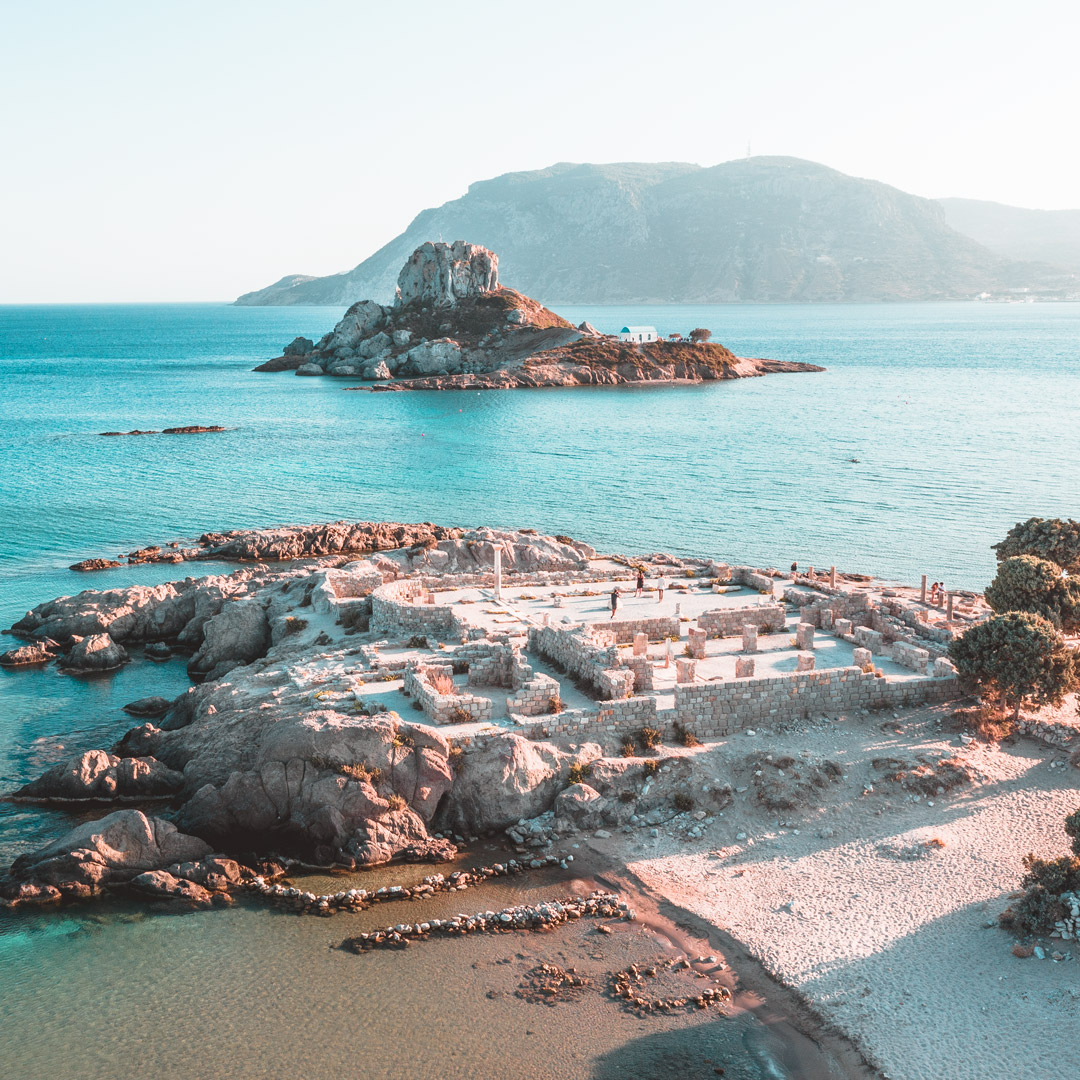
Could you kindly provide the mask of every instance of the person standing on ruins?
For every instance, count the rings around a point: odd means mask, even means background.
[[[635,596],[640,598],[642,596],[645,582],[644,570],[639,567],[637,571]]]
[[[610,618],[614,619],[617,610],[620,594],[618,586],[615,586],[612,591],[610,598],[611,614]]]
[[[662,576],[658,582],[657,586],[658,592],[658,603],[663,601],[666,584],[664,579]]]

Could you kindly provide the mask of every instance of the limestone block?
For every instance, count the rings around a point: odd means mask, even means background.
[[[811,607],[802,607],[800,610],[800,623],[815,626],[818,624],[818,611]]]
[[[834,625],[834,613],[832,609],[823,609],[820,613],[820,625],[823,630],[832,630]]]
[[[861,626],[855,628],[854,635],[856,643],[876,653],[882,651],[883,639],[882,634],[878,631],[873,630],[868,627]]]
[[[695,659],[705,659],[707,634],[704,630],[694,628],[690,628],[688,632],[689,642],[688,646],[690,650],[691,656]]]
[[[680,658],[676,660],[676,682],[684,684],[693,682],[696,676],[696,662],[692,659]]]
[[[851,635],[853,625],[850,619],[836,618],[834,621],[834,631],[837,636],[845,637]]]
[[[868,664],[872,663],[872,654],[870,650],[866,648],[859,647],[854,649],[853,654],[853,664],[860,668]]]
[[[796,635],[796,647],[802,650],[812,650],[814,647],[814,636],[815,628],[813,624],[807,623],[801,623],[797,626]]]
[[[752,658],[736,658],[735,665],[735,674],[736,678],[744,678],[753,677],[755,670],[755,660]]]
[[[754,652],[758,651],[758,627],[753,624],[745,624],[742,628],[743,652]]]
[[[933,667],[933,675],[936,677],[948,677],[957,675],[957,670],[952,661],[945,657],[939,657],[935,659]]]
[[[801,672],[814,670],[815,666],[815,657],[809,654],[799,653],[797,660],[797,670]]]
[[[635,633],[633,641],[633,656],[643,656],[647,655],[648,640],[645,633]]]

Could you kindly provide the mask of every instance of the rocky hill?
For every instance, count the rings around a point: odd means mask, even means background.
[[[533,299],[499,284],[499,257],[489,249],[457,240],[452,244],[425,242],[410,255],[398,276],[394,303],[386,306],[369,299],[354,303],[335,327],[317,342],[299,336],[277,357],[255,368],[261,372],[295,371],[297,375],[349,377],[376,384],[368,389],[497,388],[607,384],[649,381],[703,381],[743,377],[781,371],[817,371],[813,365],[738,358],[720,344],[677,340],[636,343],[601,334],[585,322],[577,328]]]
[[[508,174],[471,185],[465,196],[419,214],[404,232],[349,272],[320,278],[291,277],[239,298],[238,304],[350,304],[361,296],[389,301],[400,265],[419,244],[432,237],[465,236],[500,253],[504,278],[527,294],[565,303],[854,301],[964,298],[1047,282],[1046,268],[1018,266],[951,228],[939,203],[793,157],[757,157],[706,168],[684,163],[591,165],[562,163],[543,170]]]

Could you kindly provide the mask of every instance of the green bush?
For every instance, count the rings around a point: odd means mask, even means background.
[[[570,767],[568,777],[570,784],[578,784],[583,782],[592,775],[592,765],[579,762],[573,762]]]
[[[1049,704],[1059,704],[1076,683],[1077,663],[1075,656],[1051,622],[1037,614],[1008,612],[974,625],[950,645],[949,653],[961,676],[971,681],[984,693],[1002,699],[1018,718],[1021,705],[1036,707]]]
[[[993,547],[999,562],[1021,555],[1030,555],[1050,561],[1071,572],[1080,572],[1080,522],[1069,519],[1045,519],[1033,517],[1024,522],[1017,523],[1006,535],[1003,541]]]
[[[998,613],[1013,611],[1030,612],[1047,618],[1056,626],[1071,632],[1080,628],[1080,581],[1064,577],[1058,564],[1030,555],[1021,555],[1009,558],[1000,563],[996,576],[985,592],[985,597],[991,609]]]

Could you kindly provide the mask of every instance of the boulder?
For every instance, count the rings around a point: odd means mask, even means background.
[[[170,700],[160,696],[153,696],[135,700],[123,706],[123,711],[128,714],[139,718],[157,718],[164,715],[172,704]]]
[[[270,644],[270,628],[264,608],[257,599],[249,598],[224,605],[219,613],[207,621],[203,629],[202,645],[188,663],[187,669],[192,678],[217,679],[232,669],[264,656]]]
[[[359,344],[356,349],[357,355],[365,359],[374,358],[389,350],[391,343],[391,337],[384,332],[379,332],[370,338],[366,339]]]
[[[372,332],[382,324],[385,318],[385,312],[381,305],[371,300],[362,300],[352,305],[330,334],[319,343],[319,349],[325,353],[332,353],[338,349],[356,349],[362,340],[371,336]]]
[[[361,374],[362,368],[356,364],[349,361],[335,361],[329,364],[326,369],[326,374],[336,376],[355,376]]]
[[[289,344],[284,347],[282,355],[288,357],[310,355],[314,350],[314,344],[312,340],[302,336],[298,336]]]
[[[0,666],[9,667],[26,666],[47,663],[54,658],[58,649],[54,643],[35,642],[3,653],[0,657]]]
[[[13,879],[58,885],[62,882],[75,881],[96,885],[111,880],[127,880],[146,870],[160,869],[174,862],[199,859],[211,853],[211,848],[202,840],[182,833],[170,822],[157,818],[149,818],[138,810],[119,810],[99,820],[83,823],[53,843],[15,860],[11,872]]]
[[[176,877],[163,869],[141,873],[131,880],[131,888],[152,897],[162,899],[178,900],[203,906],[210,905],[214,896],[203,886],[192,881]]]
[[[310,362],[299,365],[296,370],[297,376],[321,376],[325,374],[323,367],[316,363]]]
[[[577,783],[571,785],[558,794],[554,801],[555,818],[569,820],[577,829],[592,829],[604,823],[603,812],[608,802],[592,787],[584,783]]]
[[[393,345],[397,347],[402,347],[408,344],[411,338],[411,331],[404,329],[395,329],[391,335]]]
[[[123,758],[98,750],[91,750],[53,766],[40,777],[14,792],[17,798],[47,801],[56,800],[104,800],[166,796],[178,792],[184,783],[182,774],[170,769],[152,757]]]
[[[145,645],[144,650],[144,655],[151,660],[159,661],[168,659],[172,654],[172,648],[166,642],[152,642]]]
[[[365,366],[362,372],[362,377],[366,380],[378,381],[392,378],[392,373],[386,361],[381,359],[376,362]]]
[[[459,344],[451,339],[436,339],[413,347],[407,354],[401,369],[403,373],[419,375],[458,373],[461,369],[461,349]]]
[[[415,249],[398,276],[396,306],[418,301],[439,306],[451,306],[461,299],[483,295],[498,290],[498,256],[488,249],[459,240],[452,244],[427,242]]]
[[[550,808],[559,789],[563,785],[562,770],[570,756],[549,744],[533,742],[511,732],[475,740],[466,748],[459,764],[451,793],[439,812],[435,824],[444,831],[471,833],[501,830],[521,818],[531,818]]]
[[[81,637],[76,636],[72,638],[73,644],[60,662],[65,671],[76,673],[92,673],[114,671],[130,659],[125,649],[114,641],[108,632]]]
[[[235,713],[215,712],[212,722],[198,718],[173,737],[189,755],[184,770],[190,783],[206,780],[179,811],[178,819],[184,829],[227,842],[238,833],[282,839],[309,852],[319,848],[367,863],[383,862],[429,845],[427,826],[452,783],[448,744],[438,732],[424,725],[408,724],[389,714],[372,718],[348,716],[327,710],[299,715],[273,715],[273,710],[250,710],[239,701]]]

